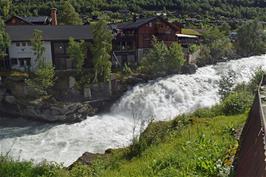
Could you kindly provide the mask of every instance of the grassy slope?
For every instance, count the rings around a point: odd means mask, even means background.
[[[46,177],[65,177],[98,176],[115,177],[113,176],[126,177],[165,176],[169,177],[174,176],[217,176],[218,171],[223,169],[223,167],[217,167],[222,164],[231,164],[228,154],[233,154],[237,146],[237,141],[232,134],[234,128],[240,127],[244,122],[247,116],[245,114],[234,116],[221,116],[213,118],[194,118],[189,120],[185,126],[180,126],[181,121],[177,118],[176,120],[168,122],[153,123],[145,132],[141,142],[146,145],[141,149],[141,153],[134,157],[130,160],[126,160],[125,154],[130,154],[130,148],[126,148],[118,150],[114,150],[113,153],[95,162],[91,168],[81,165],[74,167],[71,171],[67,171],[58,166],[44,165],[36,167],[29,162],[22,163],[10,161],[5,158],[0,158],[0,177],[35,177],[39,176]]]
[[[152,146],[145,150],[143,154],[139,157],[135,157],[130,161],[121,161],[122,164],[103,172],[102,176],[124,176],[122,177],[131,176],[168,176],[166,177],[175,176],[216,176],[219,170],[223,170],[223,168],[218,168],[219,164],[226,164],[230,166],[231,162],[228,157],[234,152],[237,146],[237,141],[233,135],[233,130],[244,124],[247,115],[239,115],[237,116],[222,116],[211,119],[206,118],[204,119],[194,119],[191,124],[179,131],[172,131],[168,132],[168,136],[160,143]]]

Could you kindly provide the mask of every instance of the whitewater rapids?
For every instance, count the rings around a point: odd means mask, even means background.
[[[248,82],[253,75],[255,70],[260,67],[266,70],[266,55],[241,59],[204,67],[198,69],[196,73],[192,75],[174,75],[166,78],[162,78],[147,84],[139,85],[135,87],[124,95],[119,102],[113,105],[111,113],[86,118],[83,122],[68,125],[66,124],[57,125],[40,123],[28,121],[21,119],[14,119],[0,118],[0,151],[3,155],[7,154],[17,160],[32,160],[36,163],[43,161],[54,161],[68,166],[85,152],[102,153],[109,148],[125,147],[130,144],[134,132],[139,133],[141,127],[145,127],[146,123],[152,119],[156,121],[161,120],[168,120],[180,114],[194,111],[198,108],[209,107],[218,103],[220,99],[218,93],[218,84],[222,75],[225,75],[232,71],[236,72],[236,83]]]

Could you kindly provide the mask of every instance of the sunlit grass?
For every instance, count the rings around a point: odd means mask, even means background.
[[[237,146],[237,141],[234,135],[235,130],[243,125],[247,116],[246,114],[233,116],[220,116],[212,118],[196,118],[192,116],[179,117],[175,120],[167,122],[152,123],[142,136],[143,138],[137,143],[142,143],[141,150],[138,155],[128,158],[131,148],[125,148],[114,150],[109,154],[95,161],[91,166],[77,165],[69,171],[61,166],[48,164],[34,165],[30,162],[17,162],[5,157],[0,157],[0,177],[47,177],[87,177],[91,176],[114,177],[148,177],[165,176],[169,177],[174,176],[200,176],[204,177],[222,175],[228,174],[232,161],[232,157],[235,153]]]

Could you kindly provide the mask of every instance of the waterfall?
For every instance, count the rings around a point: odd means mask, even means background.
[[[22,160],[32,160],[37,163],[45,160],[58,162],[68,166],[86,151],[97,153],[102,153],[108,148],[127,147],[131,142],[134,130],[138,133],[141,125],[145,126],[151,119],[155,121],[171,119],[180,114],[191,112],[199,108],[212,106],[219,102],[218,86],[221,76],[225,75],[232,71],[236,72],[236,83],[247,82],[252,78],[255,70],[259,67],[266,69],[266,55],[262,55],[221,63],[200,68],[194,75],[175,75],[160,79],[136,86],[125,94],[111,109],[110,113],[89,117],[85,120],[81,122],[73,124],[65,124],[57,125],[34,123],[20,119],[14,120],[4,118],[0,118],[0,153],[9,155],[15,159]]]

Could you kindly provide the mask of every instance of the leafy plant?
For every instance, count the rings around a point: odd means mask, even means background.
[[[228,95],[224,100],[222,104],[223,106],[223,112],[227,115],[229,115],[240,114],[244,112],[249,108],[250,108],[252,101],[252,97],[251,93],[250,93],[246,91],[241,91],[243,92],[233,92]]]
[[[91,30],[94,37],[93,42],[90,47],[92,52],[93,57],[94,69],[94,82],[98,82],[101,81],[105,82],[110,80],[111,74],[111,58],[110,54],[112,49],[112,34],[104,20],[101,20],[96,23],[92,25],[92,29]]]
[[[10,45],[10,40],[8,35],[5,30],[5,24],[3,19],[2,18],[1,16],[0,19],[0,60],[5,58],[7,55],[6,50],[7,52],[7,49]]]
[[[183,53],[182,48],[179,44],[176,43],[172,43],[169,48],[165,45],[163,41],[158,41],[154,36],[153,38],[152,45],[153,47],[149,51],[144,58],[141,63],[142,72],[151,74],[166,73],[176,72],[180,71],[181,67],[184,63],[185,62]]]
[[[54,86],[55,80],[55,72],[54,68],[50,62],[46,61],[47,60],[43,57],[45,50],[43,43],[42,32],[38,30],[35,30],[33,35],[32,44],[33,50],[35,51],[36,55],[37,65],[37,69],[35,73],[27,80],[26,79],[26,84],[31,88],[36,91],[37,94],[42,96],[48,94],[48,89],[49,89]]]
[[[223,74],[219,82],[219,88],[218,92],[220,96],[222,99],[222,100],[230,94],[230,93],[233,89],[233,87],[235,83],[236,73],[233,71],[231,70],[224,75]]]
[[[69,41],[67,52],[69,56],[75,63],[76,68],[79,73],[83,72],[82,71],[85,59],[86,50],[85,41],[83,40],[79,41],[81,42],[75,41],[75,39],[71,37],[70,36]]]

